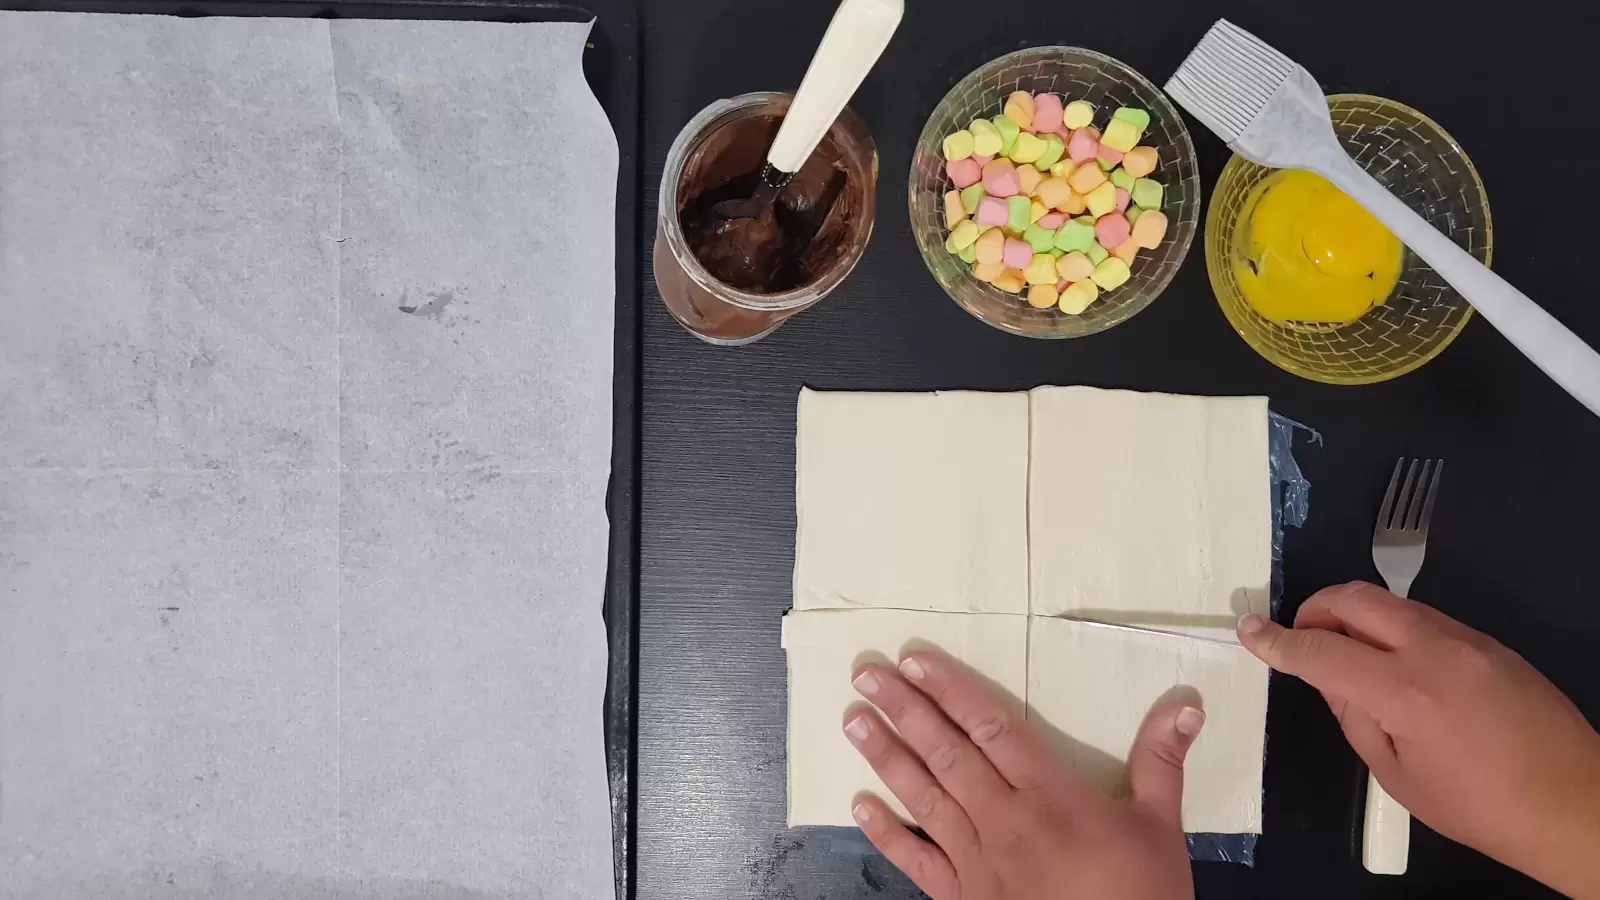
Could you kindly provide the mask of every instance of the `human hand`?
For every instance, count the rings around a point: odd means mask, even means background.
[[[1116,800],[1079,778],[1048,751],[1038,735],[950,657],[934,652],[913,652],[896,669],[875,665],[862,666],[853,677],[854,687],[888,717],[899,735],[869,709],[857,708],[846,714],[845,732],[893,794],[901,800],[931,841],[913,834],[880,798],[865,793],[857,798],[852,815],[873,844],[933,900],[1177,900],[1194,896],[1181,817],[1183,759],[1205,720],[1201,709],[1178,702],[1159,704],[1145,718],[1130,754],[1131,800]]]
[[[1600,898],[1600,736],[1572,703],[1513,650],[1427,606],[1402,599],[1377,586],[1360,582],[1325,589],[1303,603],[1290,630],[1253,615],[1240,620],[1239,637],[1244,646],[1273,668],[1299,677],[1322,692],[1348,739],[1386,791],[1428,826],[1576,898]]]

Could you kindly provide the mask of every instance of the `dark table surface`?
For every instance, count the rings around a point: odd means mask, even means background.
[[[758,345],[734,350],[707,347],[679,329],[661,307],[649,273],[648,248],[664,156],[679,127],[707,102],[747,91],[796,87],[835,3],[684,0],[643,5],[645,262],[636,878],[640,899],[915,897],[910,885],[848,831],[785,830],[785,672],[778,623],[791,602],[794,408],[799,387],[859,389],[1019,389],[1049,382],[1206,394],[1266,393],[1277,411],[1320,429],[1326,446],[1298,453],[1313,488],[1310,522],[1287,538],[1285,611],[1327,583],[1373,577],[1370,527],[1394,458],[1405,453],[1447,460],[1427,562],[1413,595],[1500,639],[1536,664],[1594,720],[1600,720],[1600,598],[1587,577],[1596,557],[1600,424],[1478,319],[1437,361],[1382,386],[1332,387],[1301,380],[1268,364],[1231,332],[1212,295],[1198,245],[1167,292],[1138,317],[1103,335],[1058,343],[1010,337],[971,318],[941,294],[910,239],[904,196],[911,146],[925,118],[949,84],[987,59],[1018,46],[1067,42],[1110,53],[1162,83],[1216,16],[1228,16],[1304,64],[1330,89],[1383,94],[1424,110],[1466,146],[1486,182],[1494,220],[1494,267],[1592,343],[1600,345],[1600,307],[1591,254],[1552,233],[1561,211],[1600,208],[1600,181],[1580,176],[1566,182],[1519,133],[1539,122],[1554,123],[1580,156],[1596,146],[1586,106],[1600,82],[1593,56],[1596,13],[1545,15],[1500,6],[1492,17],[1439,3],[1357,0],[1336,4],[1153,1],[1142,5],[912,0],[897,36],[852,103],[872,127],[882,160],[878,229],[860,267],[835,295]],[[1388,880],[1365,874],[1350,846],[1358,763],[1319,696],[1290,678],[1271,685],[1265,823],[1257,867],[1203,863],[1195,869],[1200,897],[1322,897],[1543,896],[1531,882],[1416,824],[1409,874]],[[1229,151],[1190,120],[1208,193]]]

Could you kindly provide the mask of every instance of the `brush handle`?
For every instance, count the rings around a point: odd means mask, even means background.
[[[1525,295],[1489,269],[1405,205],[1336,146],[1319,153],[1305,167],[1325,177],[1368,210],[1453,287],[1531,361],[1591,411],[1600,416],[1600,354]]]
[[[1385,791],[1374,776],[1369,771],[1365,805],[1362,844],[1362,863],[1369,872],[1382,875],[1397,875],[1406,873],[1409,854],[1410,816],[1408,811]]]
[[[798,171],[812,153],[882,53],[903,16],[905,0],[842,0],[817,50],[769,151],[767,161],[776,169],[791,174]]]

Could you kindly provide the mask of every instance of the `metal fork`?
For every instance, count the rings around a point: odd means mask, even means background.
[[[1411,461],[1401,458],[1397,462],[1380,509],[1373,536],[1373,558],[1375,566],[1392,593],[1406,598],[1424,560],[1426,541],[1442,470],[1442,460]],[[1364,867],[1373,873],[1397,875],[1406,872],[1409,852],[1410,816],[1403,806],[1393,799],[1369,773],[1364,820],[1362,854]]]
[[[1423,563],[1427,536],[1442,469],[1442,460],[1412,460],[1408,468],[1406,459],[1401,458],[1396,465],[1380,510],[1373,538],[1373,558],[1375,566],[1391,592],[1403,598],[1408,597],[1411,586]]]

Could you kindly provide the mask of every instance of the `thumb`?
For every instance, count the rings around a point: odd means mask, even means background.
[[[1132,802],[1146,808],[1167,824],[1180,829],[1183,792],[1183,766],[1188,751],[1205,722],[1204,712],[1198,707],[1182,701],[1172,701],[1155,706],[1144,719],[1131,750],[1128,763]]]
[[[1398,686],[1404,683],[1393,653],[1367,644],[1341,633],[1318,628],[1285,628],[1261,616],[1248,614],[1239,620],[1238,639],[1251,653],[1275,670],[1298,677],[1328,696],[1338,696],[1382,721],[1395,700]]]

